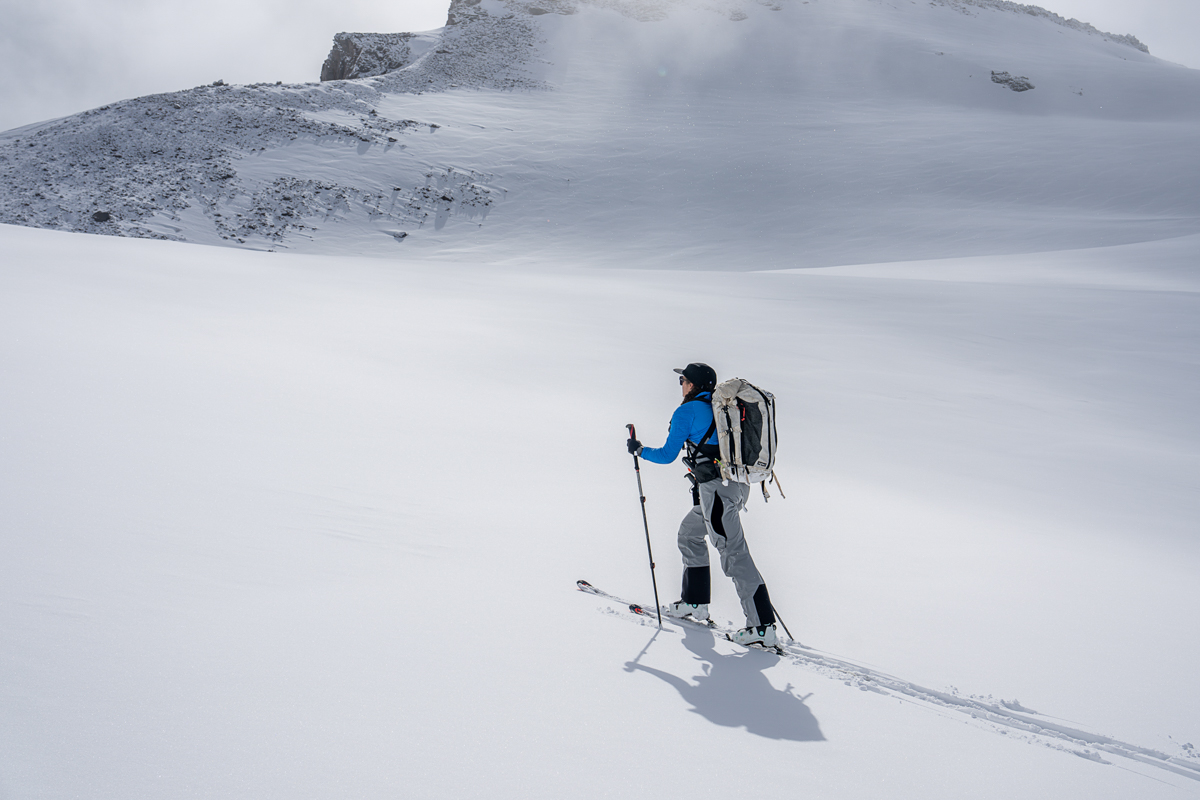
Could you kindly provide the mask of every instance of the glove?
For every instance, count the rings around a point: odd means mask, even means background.
[[[637,439],[630,437],[627,442],[627,448],[629,453],[633,455],[640,455],[643,446]]]

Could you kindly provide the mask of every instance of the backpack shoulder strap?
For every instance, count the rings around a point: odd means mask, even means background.
[[[713,421],[701,439],[698,443],[686,442],[690,449],[697,449],[707,443],[716,430],[716,419],[714,414]],[[701,394],[706,396],[698,396],[689,402],[700,402],[704,403],[711,408],[711,405],[713,396],[711,392],[705,392]]]

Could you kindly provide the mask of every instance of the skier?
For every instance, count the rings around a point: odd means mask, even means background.
[[[718,380],[715,371],[704,363],[690,363],[686,368],[674,370],[678,375],[684,400],[672,415],[667,442],[660,448],[646,448],[632,436],[627,443],[628,451],[651,463],[671,464],[686,445],[688,453],[683,460],[689,469],[694,506],[681,522],[677,540],[684,564],[681,599],[664,607],[664,613],[679,618],[689,616],[698,621],[709,620],[710,585],[709,554],[705,540],[706,534],[717,549],[724,574],[732,579],[746,617],[746,627],[736,632],[732,640],[743,645],[759,644],[765,647],[774,647],[777,641],[774,611],[765,585],[748,550],[739,514],[749,496],[749,485],[732,481],[724,483],[714,459],[719,457],[711,399]]]

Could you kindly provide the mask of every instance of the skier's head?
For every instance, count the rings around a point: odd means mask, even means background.
[[[681,369],[677,368],[673,370],[680,375],[680,382],[687,381],[694,386],[693,392],[711,391],[715,388],[717,381],[716,371],[706,364],[694,362]]]

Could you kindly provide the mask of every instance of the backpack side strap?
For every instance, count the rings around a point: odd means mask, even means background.
[[[767,489],[767,483],[774,483],[782,499],[787,499],[778,480],[775,472],[773,469],[770,474],[770,479],[762,481],[760,485],[763,494],[764,502],[769,502],[770,495]]]

